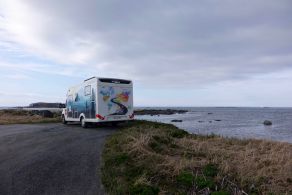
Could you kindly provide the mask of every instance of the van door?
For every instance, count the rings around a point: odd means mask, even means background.
[[[98,114],[99,114],[103,117],[105,117],[105,120],[115,120],[126,119],[128,114],[132,113],[133,105],[133,101],[132,86],[120,84],[104,84],[106,85],[99,86],[98,110]]]

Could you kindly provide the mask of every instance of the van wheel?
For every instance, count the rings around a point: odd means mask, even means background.
[[[81,125],[83,128],[87,128],[87,123],[86,123],[84,118],[82,116],[81,118]]]
[[[62,115],[62,122],[63,124],[67,124],[67,122],[64,115]]]

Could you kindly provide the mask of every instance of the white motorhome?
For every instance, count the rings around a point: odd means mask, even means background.
[[[87,79],[79,85],[69,88],[67,93],[66,104],[66,108],[63,109],[62,114],[62,121],[65,125],[68,122],[81,122],[82,127],[86,128],[89,122],[90,123],[111,122],[113,124],[123,121],[132,120],[134,119],[133,101],[133,86],[132,81],[123,79],[105,78],[92,77],[92,78]]]

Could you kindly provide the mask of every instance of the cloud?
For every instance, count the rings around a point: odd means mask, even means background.
[[[185,87],[207,85],[220,82],[245,79],[258,75],[281,71],[291,68],[292,62],[291,46],[292,38],[292,3],[288,0],[279,1],[267,0],[260,0],[249,2],[243,0],[235,1],[226,0],[216,1],[209,0],[203,1],[186,1],[182,2],[174,1],[116,1],[112,0],[100,1],[91,0],[81,1],[45,1],[33,0],[29,1],[13,0],[6,1],[1,0],[0,19],[1,30],[0,47],[10,48],[11,51],[33,55],[54,62],[47,65],[32,64],[28,62],[24,63],[23,68],[35,71],[68,75],[90,75],[131,78],[140,84],[151,87]]]
[[[17,62],[13,63],[4,61],[2,60],[0,63],[0,68],[2,68],[2,70],[8,70],[12,72],[18,72],[25,71],[31,73],[36,72],[34,73],[39,73],[53,75],[59,75],[73,77],[81,77],[85,74],[76,67],[67,66],[67,65],[58,66],[55,64],[51,64],[33,63],[29,63],[25,62],[21,63]],[[29,77],[19,73],[17,74],[10,74],[5,76],[6,78],[15,79],[20,79],[29,78]],[[75,73],[79,72],[78,73],[78,74]]]
[[[33,102],[38,102],[42,101],[47,102],[63,102],[64,100],[64,98],[59,96],[55,96],[46,94],[47,95],[42,94],[25,92],[18,93],[12,92],[0,92],[1,99],[0,100],[0,106],[17,106],[21,105],[22,106],[26,106]]]
[[[9,75],[5,75],[4,77],[9,79],[18,80],[22,80],[31,79],[31,77],[24,74],[11,74]]]

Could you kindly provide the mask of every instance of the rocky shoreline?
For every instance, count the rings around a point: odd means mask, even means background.
[[[187,110],[183,110],[169,109],[142,109],[138,110],[138,109],[134,111],[134,114],[137,115],[167,115],[178,114],[182,114],[188,112]]]

